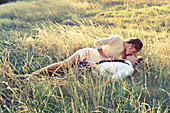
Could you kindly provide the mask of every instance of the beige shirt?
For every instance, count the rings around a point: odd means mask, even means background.
[[[97,49],[102,49],[104,53],[106,56],[107,57],[114,57],[119,58],[119,57],[124,50],[123,45],[123,39],[119,36],[113,36],[109,37],[97,40],[94,44]]]

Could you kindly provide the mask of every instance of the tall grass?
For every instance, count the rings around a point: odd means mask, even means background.
[[[169,43],[169,25],[168,21],[169,17],[169,6],[167,1],[158,2],[145,0],[146,1],[127,1],[105,0],[88,1],[78,0],[70,0],[67,2],[56,0],[44,1],[19,2],[7,4],[0,6],[0,63],[0,106],[0,112],[88,112],[110,112],[108,113],[131,112],[139,113],[148,112],[152,113],[159,112],[168,113],[169,109],[169,64],[170,56]],[[86,70],[83,72],[78,72],[76,67],[58,71],[60,71],[68,75],[63,78],[50,78],[49,75],[40,75],[40,77],[34,77],[33,81],[21,80],[14,78],[7,78],[7,75],[13,75],[13,76],[30,73],[39,69],[52,63],[61,61],[67,58],[77,50],[86,47],[90,47],[94,48],[93,42],[98,39],[107,37],[113,35],[119,35],[125,39],[131,37],[138,37],[143,41],[144,46],[141,52],[137,54],[144,57],[145,62],[135,67],[136,71],[131,77],[117,81],[103,78],[99,73],[91,73]],[[71,15],[72,17],[62,20],[62,18],[68,17]],[[56,21],[58,17],[63,21]],[[107,76],[112,76],[109,72]],[[4,9],[8,7],[8,11]],[[64,9],[65,6],[69,9]]]

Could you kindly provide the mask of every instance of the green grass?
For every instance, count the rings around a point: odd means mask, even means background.
[[[0,112],[86,112],[97,112],[120,113],[118,112],[141,113],[145,112],[154,113],[168,113],[170,104],[169,100],[170,92],[169,81],[170,69],[170,50],[169,31],[170,27],[169,20],[170,7],[169,2],[165,0],[159,1],[158,0],[152,1],[147,0],[143,1],[134,1],[102,0],[65,0],[28,0],[24,1],[19,1],[6,4],[0,5],[0,86]],[[85,73],[81,73],[71,68],[60,70],[63,73],[69,73],[69,76],[63,78],[49,79],[47,75],[43,75],[39,78],[35,77],[33,82],[29,82],[25,80],[21,81],[17,79],[12,80],[6,77],[7,74],[16,75],[31,73],[39,69],[52,63],[62,61],[67,58],[80,48],[89,47],[95,48],[94,47],[93,43],[98,39],[107,37],[113,35],[118,35],[125,39],[132,37],[139,37],[143,42],[144,46],[141,52],[137,54],[144,57],[145,62],[135,67],[135,74],[130,78],[122,79],[118,81],[113,81],[109,79],[105,79],[98,73],[95,74],[89,73],[85,69]]]

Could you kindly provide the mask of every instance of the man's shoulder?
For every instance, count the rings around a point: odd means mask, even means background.
[[[123,42],[123,38],[119,36],[111,36],[108,38],[112,39],[109,41],[116,41]]]
[[[110,36],[110,38],[118,39],[123,40],[123,38],[122,37],[117,35],[112,35],[114,36]]]

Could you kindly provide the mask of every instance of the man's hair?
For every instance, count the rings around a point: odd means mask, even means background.
[[[141,40],[137,38],[131,38],[133,39],[129,39],[128,38],[127,43],[133,44],[134,45],[135,43],[135,48],[138,52],[141,51],[141,50],[143,46],[143,44]]]

